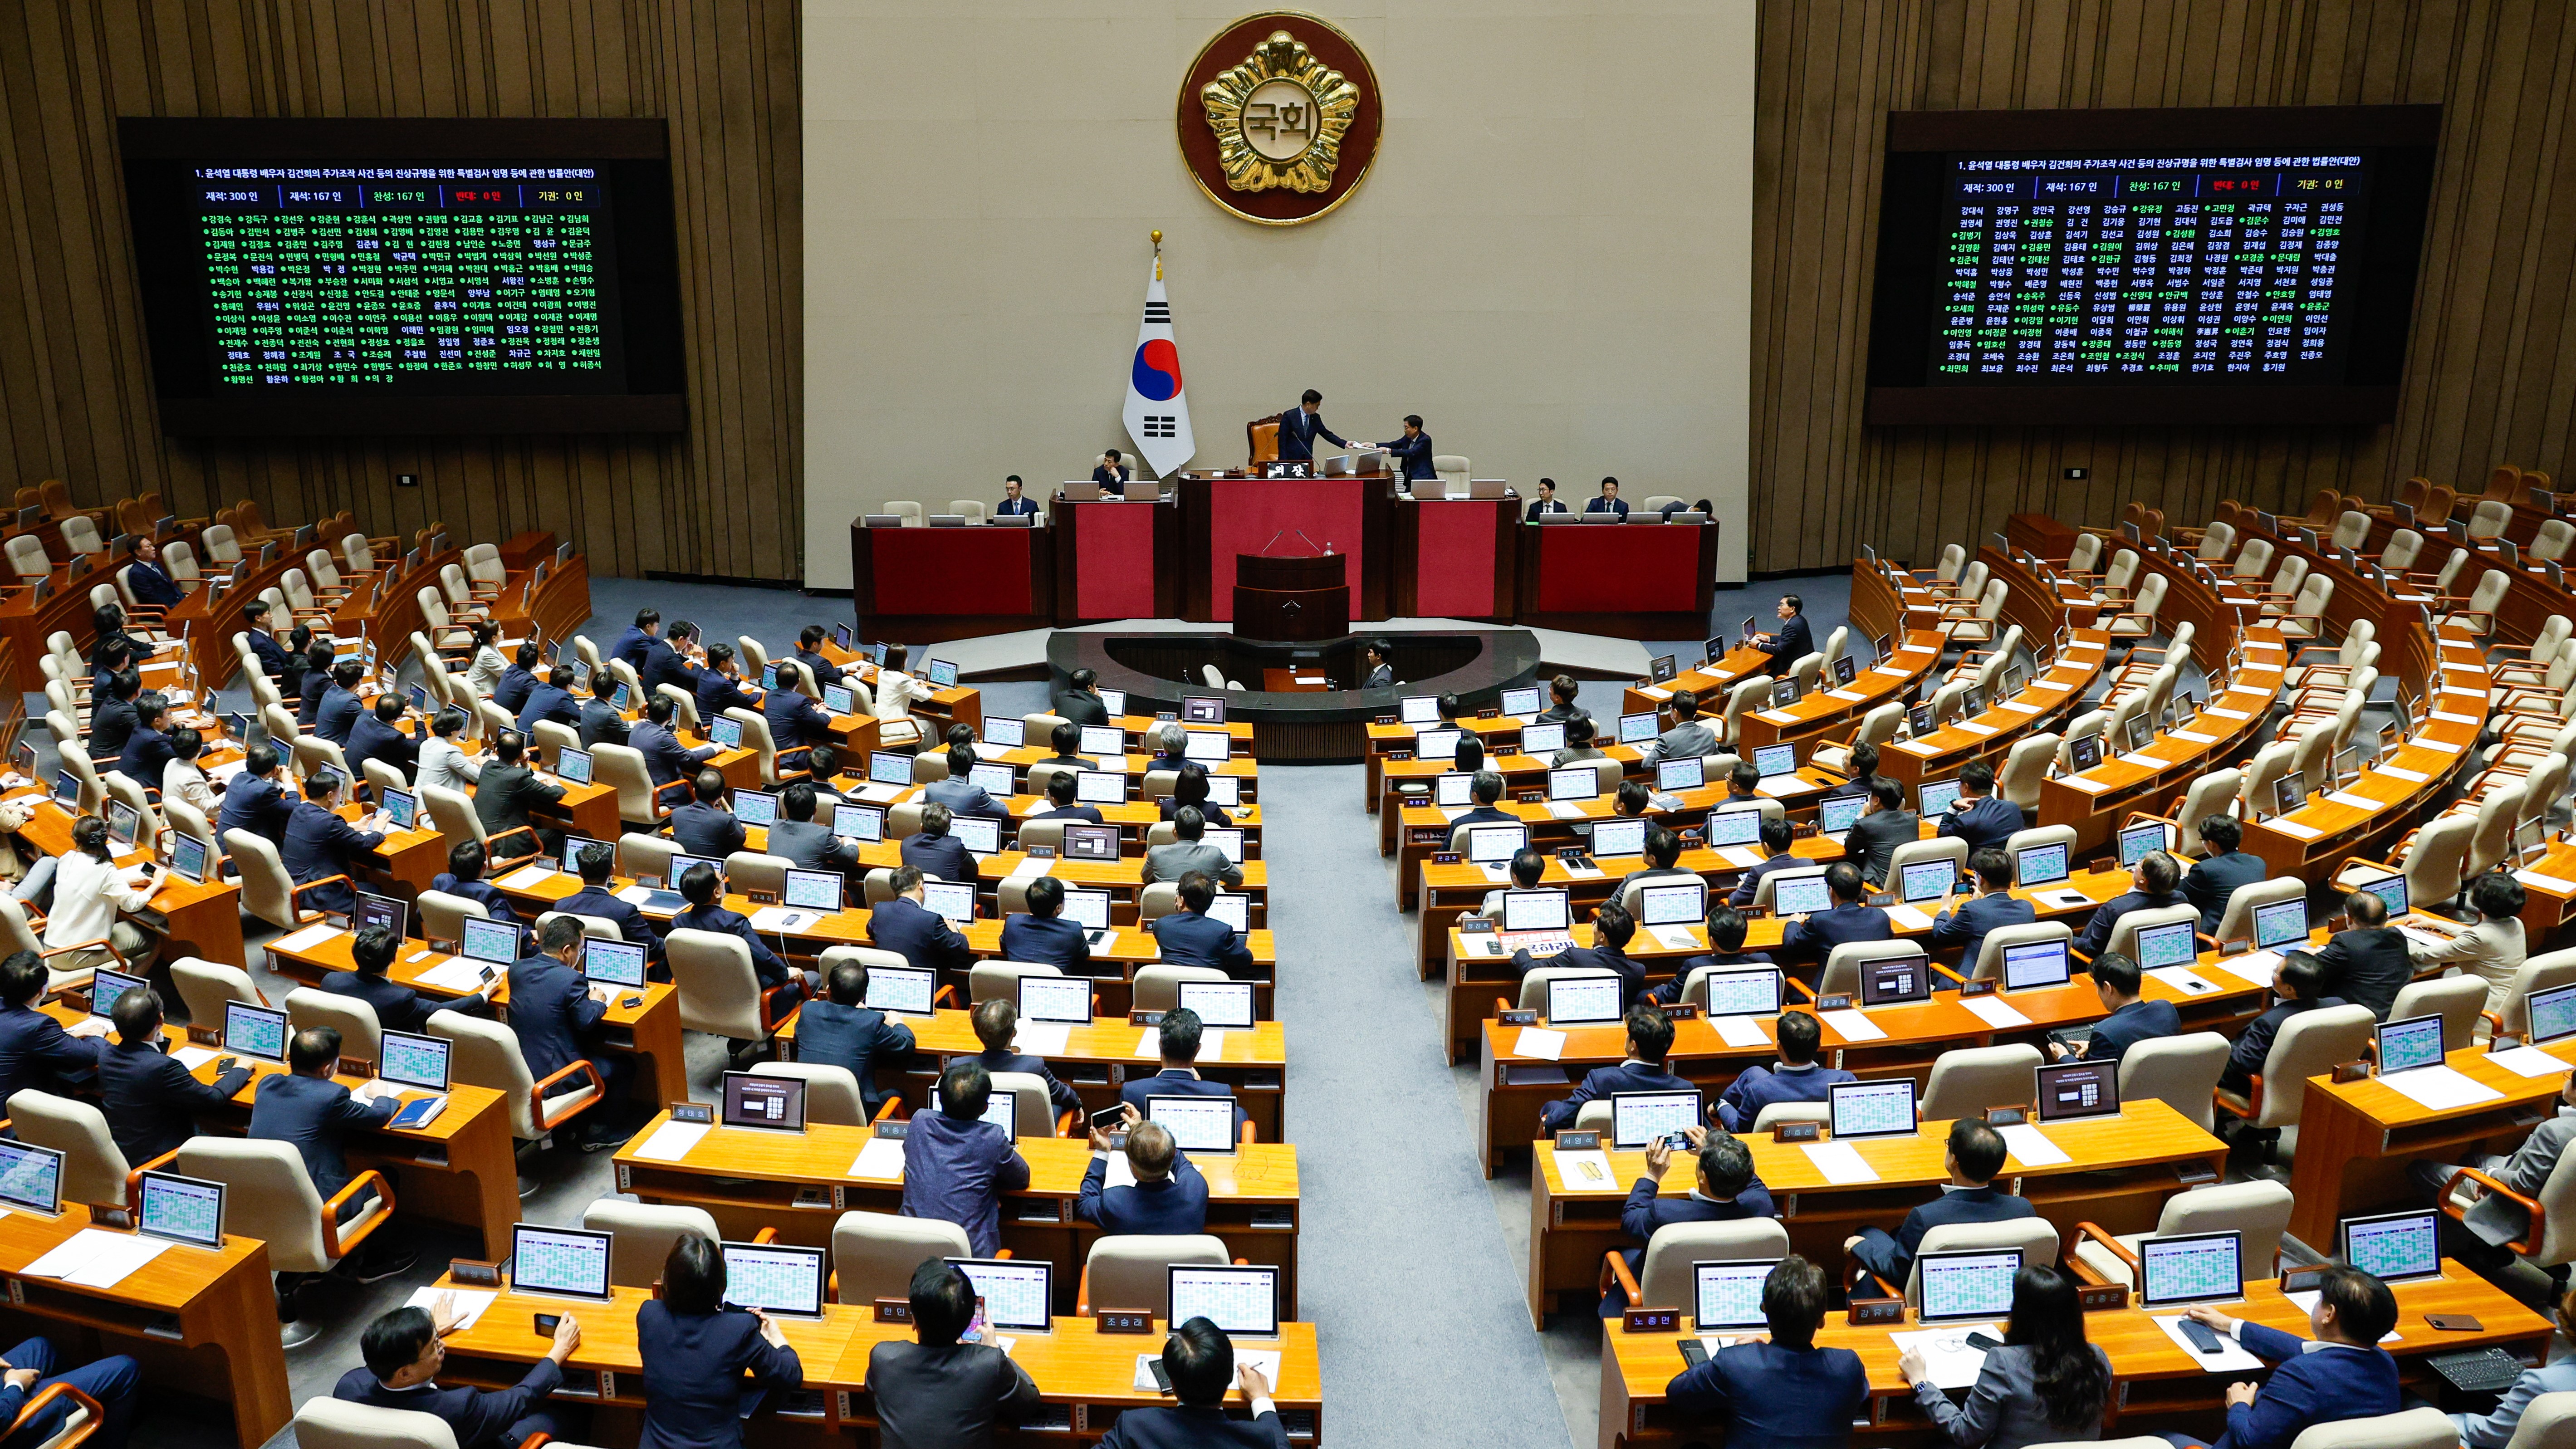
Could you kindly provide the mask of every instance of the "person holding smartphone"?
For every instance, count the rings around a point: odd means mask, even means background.
[[[1004,1350],[988,1343],[963,1341],[978,1315],[974,1285],[961,1270],[936,1256],[926,1258],[915,1270],[909,1288],[915,1334],[914,1341],[886,1340],[870,1349],[865,1382],[876,1403],[879,1442],[888,1449],[990,1449],[998,1429],[1019,1424],[1039,1408],[1039,1391],[1029,1376]]]
[[[1105,1235],[1130,1234],[1189,1235],[1204,1233],[1209,1187],[1163,1125],[1145,1120],[1132,1104],[1122,1103],[1093,1116],[1089,1133],[1091,1157],[1074,1209],[1081,1220],[1099,1225]],[[1117,1150],[1109,1134],[1112,1128],[1126,1132],[1123,1148],[1135,1182],[1110,1187],[1107,1182],[1110,1154]]]
[[[638,1305],[635,1322],[645,1409],[638,1445],[643,1449],[742,1449],[742,1424],[768,1391],[791,1392],[803,1387],[802,1361],[774,1320],[759,1310],[725,1304],[726,1266],[717,1244],[692,1233],[678,1235],[665,1262],[661,1296]]]
[[[2031,1265],[2018,1270],[2013,1281],[2012,1308],[2002,1343],[1988,1347],[1979,1376],[1964,1404],[1956,1403],[1932,1380],[1929,1362],[1918,1346],[1906,1348],[1898,1364],[1921,1407],[1951,1443],[1967,1449],[2022,1449],[2029,1445],[2097,1436],[2112,1383],[2112,1367],[2102,1348],[2089,1344],[2073,1278],[2049,1266]]]

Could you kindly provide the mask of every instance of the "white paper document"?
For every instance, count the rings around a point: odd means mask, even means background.
[[[1158,1027],[1148,1027],[1141,1032],[1134,1055],[1150,1060],[1159,1060],[1160,1052],[1160,1035]],[[1201,1052],[1204,1056],[1204,1045]]]
[[[1695,948],[1699,943],[1688,926],[1666,925],[1646,928],[1654,938],[1668,950],[1686,950]]]
[[[1031,1022],[1023,1020],[1017,1025],[1015,1043],[1020,1053],[1042,1057],[1064,1056],[1070,1028],[1068,1023]]]
[[[1740,869],[1751,869],[1764,859],[1762,852],[1752,847],[1734,846],[1717,849],[1716,853],[1721,860]]]
[[[1846,703],[1862,701],[1868,697],[1864,692],[1846,689],[1836,689],[1827,692],[1827,697]]]
[[[1639,686],[1637,692],[1649,698],[1659,701],[1669,700],[1672,696],[1670,691],[1656,686]]]
[[[2492,1064],[2528,1078],[2563,1077],[2570,1069],[2569,1063],[2551,1053],[2534,1046],[2522,1046],[2490,1054],[2487,1060]]]
[[[2410,769],[2386,764],[2375,766],[2378,773],[2412,783],[2424,783],[2430,778],[2427,774]]]
[[[417,980],[421,984],[456,993],[461,995],[475,991],[482,985],[479,974],[484,964],[463,956],[455,956],[435,967],[421,973]]]
[[[2071,1161],[2070,1155],[2061,1149],[2036,1125],[2020,1124],[1998,1129],[2010,1149],[2012,1157],[2028,1168],[2059,1164]]]
[[[2328,801],[2364,811],[2376,811],[2379,807],[2381,802],[2343,790],[2337,790],[2325,796]]]
[[[1852,1145],[1839,1142],[1802,1144],[1802,1149],[1810,1158],[1816,1168],[1831,1184],[1840,1185],[1877,1181],[1880,1177]]]
[[[2171,733],[2171,738],[2194,744],[2207,744],[2214,743],[2217,737],[2192,731],[2177,729]]]
[[[2050,891],[2035,893],[2043,903],[2059,909],[2076,909],[2099,904],[2093,898],[2083,891],[2071,888],[2064,888]]]
[[[2042,706],[2017,700],[2007,700],[1998,704],[1998,708],[2019,714],[2034,715],[2041,712]]]
[[[2000,1341],[2003,1329],[1996,1324],[1945,1324],[1941,1328],[1889,1333],[1888,1337],[1901,1352],[1909,1348],[1919,1351],[1925,1361],[1929,1380],[1942,1389],[1961,1389],[1973,1387],[1981,1373],[1986,1351],[1966,1344],[1966,1335],[1977,1330]]]
[[[1106,1154],[1104,1160],[1105,1171],[1104,1187],[1133,1186],[1136,1181],[1132,1163],[1124,1151],[1113,1151]]]
[[[1737,1048],[1761,1047],[1771,1040],[1754,1017],[1738,1015],[1711,1018],[1711,1023],[1724,1045]]]
[[[652,888],[641,885],[632,885],[615,892],[617,898],[631,905],[643,905],[650,899],[653,892]]]
[[[1820,1020],[1831,1027],[1846,1041],[1880,1040],[1886,1038],[1887,1032],[1872,1021],[1860,1010],[1848,1008],[1820,1013]]]
[[[1998,1028],[2011,1028],[2029,1025],[2031,1019],[2008,1003],[1993,995],[1961,999],[1960,1005],[1989,1025]]]
[[[2170,1316],[2154,1316],[2153,1321],[2180,1348],[2207,1371],[2249,1370],[2260,1371],[2265,1367],[2260,1360],[2225,1334],[2216,1334],[2220,1347],[2216,1353],[2203,1354],[2181,1332],[2182,1316]]]
[[[1514,1055],[1554,1061],[1561,1059],[1566,1037],[1565,1032],[1535,1027],[1524,1027],[1520,1031],[1513,1048]]]
[[[1561,1182],[1568,1191],[1616,1191],[1621,1187],[1606,1153],[1598,1149],[1585,1151],[1555,1151],[1551,1149]]]
[[[1013,868],[1004,879],[1014,881],[1026,881],[1049,874],[1055,862],[1055,857],[1024,856]]]
[[[2160,758],[2144,751],[2126,753],[2118,757],[2120,763],[2146,769],[2161,769],[2166,762]]]
[[[2476,716],[2437,710],[2430,715],[2431,719],[2445,722],[2474,725],[2482,723]]]
[[[530,865],[514,872],[498,883],[502,888],[512,890],[531,890],[549,880],[556,872],[549,866]]]
[[[903,1143],[900,1139],[871,1138],[863,1147],[846,1174],[850,1177],[899,1182],[903,1176],[904,1162]]]
[[[1265,1380],[1275,1386],[1278,1382],[1279,1367],[1282,1356],[1281,1351],[1264,1351],[1237,1348],[1234,1352],[1234,1361],[1239,1365],[1250,1364],[1261,1372]],[[1136,1358],[1136,1368],[1132,1386],[1139,1393],[1152,1394],[1160,1392],[1151,1365],[1157,1355],[1140,1352]]]
[[[772,933],[802,929],[819,921],[828,913],[814,909],[769,906],[756,909],[749,918],[755,930]]]
[[[2514,874],[2517,880],[2527,885],[2545,888],[2561,894],[2576,894],[2576,882],[2530,870],[2517,870]]]
[[[67,1283],[109,1289],[174,1245],[169,1240],[86,1227],[21,1271],[24,1276],[57,1278]]]
[[[665,1121],[635,1152],[640,1159],[674,1163],[683,1160],[691,1150],[711,1129],[712,1124]]]
[[[2163,982],[2174,989],[2186,995],[2206,994],[2218,990],[2217,985],[2200,976],[2190,969],[2181,967],[2164,967],[2151,970],[2144,974]]]
[[[2284,1298],[2312,1316],[2321,1298],[2320,1291],[2307,1291],[2284,1293]],[[2383,1345],[2402,1341],[2402,1334],[2392,1329],[2377,1341]]]
[[[1885,907],[1885,913],[1901,930],[1911,933],[1928,932],[1932,927],[1932,919],[1916,907],[1904,905]]]
[[[217,1049],[191,1046],[178,1046],[170,1054],[177,1059],[185,1069],[193,1073],[199,1067],[221,1055]]]
[[[2093,780],[2080,776],[2066,776],[2063,781],[2067,785],[2089,794],[2100,793],[2112,787],[2110,782]]]
[[[2431,1110],[2446,1110],[2502,1099],[2503,1094],[2445,1065],[2434,1065],[2409,1070],[2379,1078],[2382,1084]]]
[[[404,1306],[434,1311],[435,1301],[443,1294],[451,1299],[451,1306],[456,1314],[455,1327],[460,1330],[471,1329],[499,1294],[493,1291],[423,1287],[416,1290]]]
[[[2281,833],[2301,839],[2315,839],[2323,833],[2322,829],[2289,819],[2276,817],[2264,823]]]
[[[2281,959],[2275,952],[2263,951],[2235,957],[2219,958],[2219,968],[2257,987],[2270,988]]]
[[[326,923],[305,928],[274,943],[271,948],[291,952],[309,951],[344,933],[337,928]]]
[[[1997,727],[1970,720],[1954,721],[1955,728],[1979,737],[1990,736],[1997,732]]]

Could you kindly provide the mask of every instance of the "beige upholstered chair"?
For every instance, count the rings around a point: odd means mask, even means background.
[[[1224,1266],[1230,1261],[1224,1240],[1209,1234],[1181,1235],[1127,1234],[1097,1236],[1089,1248],[1078,1291],[1077,1313],[1087,1317],[1097,1308],[1150,1310],[1159,1318],[1169,1318],[1168,1269],[1173,1266]]]
[[[1988,1108],[2025,1105],[2033,1101],[2035,1070],[2044,1060],[2036,1047],[2023,1043],[1975,1048],[1956,1048],[1941,1052],[1934,1062],[1919,1109],[1922,1120],[1933,1121],[1983,1115]]]
[[[991,1074],[992,1091],[997,1094],[1008,1092],[1014,1095],[1016,1102],[1016,1135],[1020,1138],[1060,1136],[1046,1081],[1034,1073],[998,1072]]]
[[[318,1395],[307,1398],[296,1411],[292,1422],[294,1442],[302,1449],[459,1449],[453,1429],[446,1421],[430,1413],[380,1408]]]
[[[831,1244],[835,1300],[845,1304],[867,1304],[881,1297],[906,1298],[913,1273],[927,1257],[972,1257],[972,1247],[963,1228],[947,1221],[850,1210],[835,1219]]]
[[[226,1002],[237,1001],[265,1007],[269,1004],[243,968],[192,957],[180,957],[171,962],[170,971],[173,982],[191,1021],[212,1024],[223,1021]]]
[[[290,1027],[297,1031],[326,1026],[339,1032],[344,1057],[376,1061],[381,1057],[381,1023],[372,1005],[363,999],[300,986],[289,991],[284,1003]]]
[[[2457,1449],[2460,1434],[2450,1417],[2436,1408],[2424,1407],[2389,1415],[2317,1424],[2297,1435],[2289,1449]]]
[[[538,1141],[604,1100],[605,1081],[587,1059],[580,1059],[541,1082],[534,1077],[520,1049],[517,1037],[508,1026],[451,1010],[432,1013],[427,1024],[429,1034],[450,1039],[452,1079],[500,1092],[509,1111],[513,1136],[522,1141]],[[576,1081],[587,1082],[571,1091],[550,1097],[545,1094],[556,1085]]]
[[[2212,1095],[2229,1059],[2231,1042],[2216,1032],[2194,1032],[2136,1043],[2120,1057],[2119,1090],[2123,1103],[2152,1098],[2162,1100],[2206,1132],[2214,1126]]]
[[[749,1044],[766,1043],[782,1018],[779,1004],[786,987],[762,989],[746,944],[737,936],[681,928],[666,936],[666,954],[679,995],[682,1027]]]
[[[762,1061],[748,1068],[754,1074],[798,1078],[806,1083],[806,1120],[811,1123],[864,1127],[868,1120],[860,1088],[854,1073],[844,1067],[820,1063]]]
[[[659,1281],[670,1250],[683,1236],[695,1236],[713,1244],[722,1242],[722,1232],[712,1215],[702,1208],[629,1202],[616,1197],[599,1197],[584,1209],[581,1225],[585,1230],[615,1234],[611,1250],[610,1281],[613,1286],[650,1288]]]
[[[138,1165],[127,1163],[101,1110],[91,1103],[55,1095],[35,1088],[22,1088],[8,1098],[10,1120],[17,1139],[65,1154],[58,1191],[62,1202],[117,1207],[128,1206],[129,1176]]]
[[[1722,1222],[1674,1223],[1658,1230],[1649,1242],[1637,1277],[1631,1281],[1621,1250],[1609,1250],[1604,1257],[1604,1288],[1614,1281],[1626,1292],[1630,1306],[1690,1308],[1695,1301],[1692,1288],[1694,1262],[1733,1259],[1761,1259],[1785,1257],[1791,1249],[1785,1225],[1775,1219],[1764,1218]]]
[[[180,1146],[174,1166],[179,1175],[223,1183],[227,1187],[224,1235],[254,1239],[266,1244],[271,1271],[290,1273],[325,1273],[391,1219],[397,1201],[392,1185],[380,1170],[359,1171],[328,1203],[318,1193],[293,1145],[282,1141],[200,1135]],[[290,1348],[310,1341],[319,1331],[308,1325],[288,1321],[283,1330]],[[339,1221],[340,1209],[370,1188],[377,1194],[367,1208],[346,1223]]]
[[[2241,1183],[2210,1186],[2174,1195],[2165,1202],[2154,1234],[2112,1235],[2091,1222],[2079,1224],[2078,1237],[2069,1258],[2079,1278],[2089,1283],[2136,1285],[2140,1243],[2150,1236],[2165,1237],[2232,1230],[2242,1234],[2242,1262],[2247,1277],[2271,1277],[2292,1212],[2293,1196],[2287,1185],[2266,1179]]]
[[[2000,1222],[1940,1224],[1927,1231],[1917,1249],[1903,1295],[1908,1305],[1920,1307],[1920,1266],[1924,1256],[1940,1252],[2021,1248],[2025,1265],[2051,1265],[2059,1259],[2060,1237],[2056,1227],[2045,1219],[2037,1217]]]
[[[2296,1127],[2305,1098],[2305,1083],[2309,1077],[2326,1074],[2337,1064],[2361,1057],[2376,1024],[2369,1007],[2352,1004],[2307,1010],[2285,1020],[2248,1094],[2240,1095],[2220,1088],[2213,1095],[2218,1106],[2255,1129],[2280,1129],[2282,1149],[2294,1152]]]

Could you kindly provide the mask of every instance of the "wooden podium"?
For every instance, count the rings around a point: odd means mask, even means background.
[[[1350,633],[1351,593],[1347,578],[1347,555],[1335,553],[1304,557],[1279,557],[1238,553],[1232,611],[1234,632],[1240,637],[1295,642],[1338,639]]]

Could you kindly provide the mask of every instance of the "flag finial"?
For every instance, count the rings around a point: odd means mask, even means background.
[[[1158,250],[1163,237],[1162,230],[1156,229],[1151,231],[1150,236],[1153,243]]]

